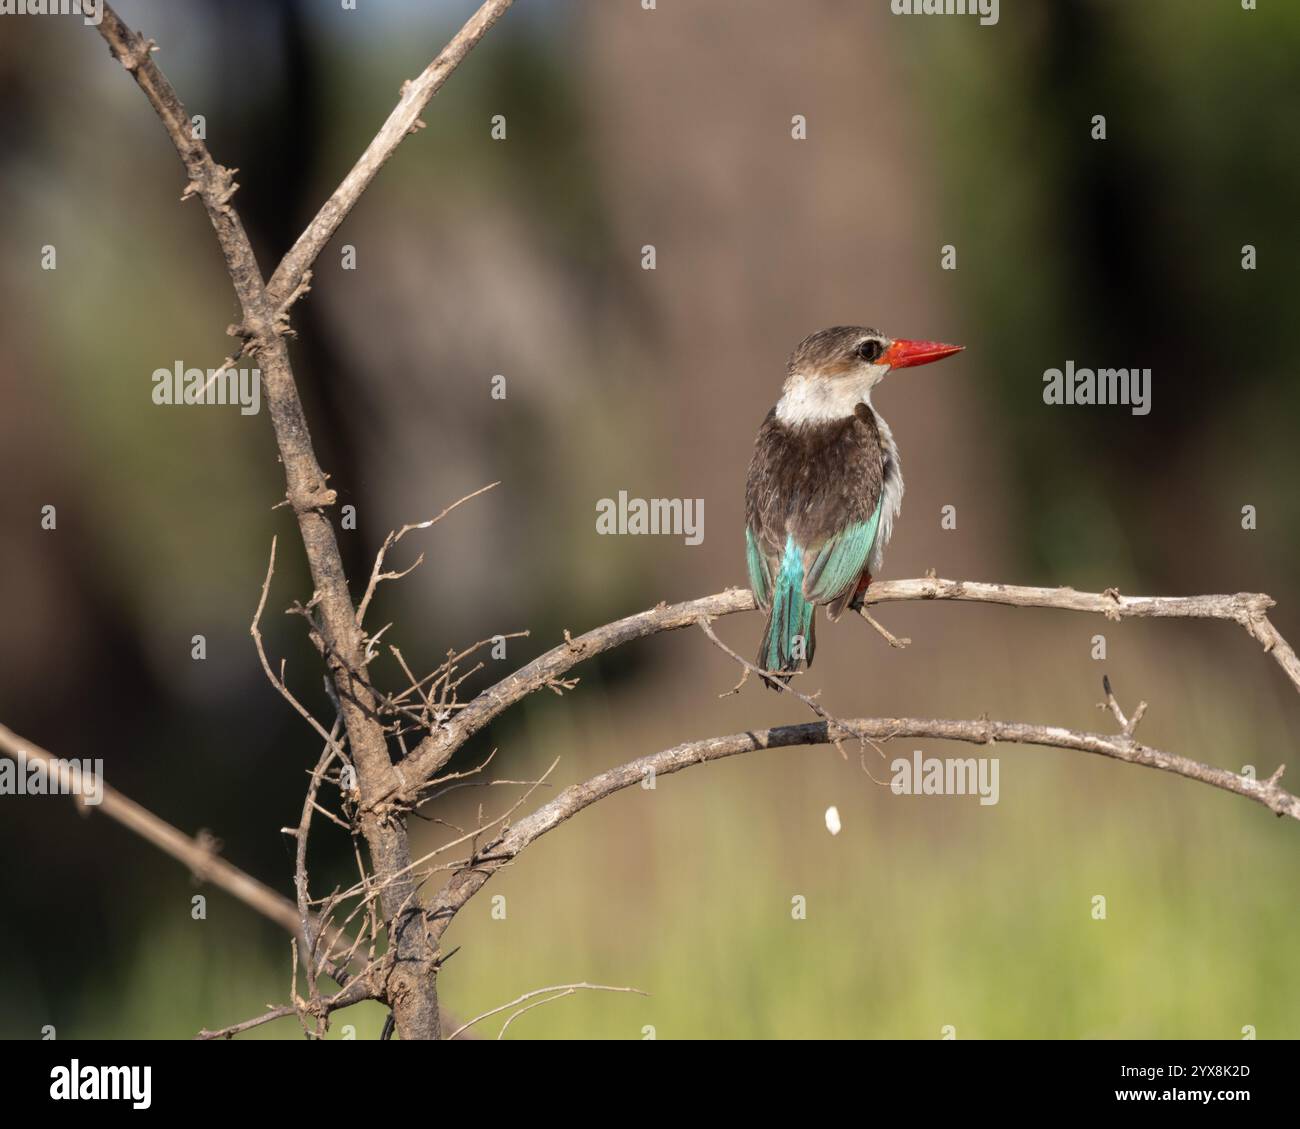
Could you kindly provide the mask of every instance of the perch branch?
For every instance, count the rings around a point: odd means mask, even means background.
[[[698,624],[699,620],[755,610],[754,600],[749,590],[729,589],[721,593],[673,605],[664,604],[566,640],[481,693],[437,731],[422,739],[402,767],[407,784],[381,794],[380,803],[395,798],[407,803],[415,798],[422,783],[434,775],[466,740],[519,700],[549,685],[580,662],[637,639]],[[939,579],[932,577],[873,582],[866,595],[865,605],[906,601],[947,600],[1100,613],[1113,620],[1128,618],[1189,618],[1224,620],[1240,624],[1270,654],[1300,691],[1300,659],[1268,620],[1265,612],[1275,604],[1269,596],[1256,593],[1178,597],[1123,596],[1112,588],[1100,593],[1078,592],[1070,588],[1047,588]]]

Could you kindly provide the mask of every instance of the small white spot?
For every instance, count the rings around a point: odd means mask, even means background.
[[[825,821],[827,829],[832,836],[838,835],[841,830],[841,821],[837,806],[832,805],[825,811]]]

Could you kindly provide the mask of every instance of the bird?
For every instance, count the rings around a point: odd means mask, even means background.
[[[870,402],[873,389],[890,371],[931,363],[961,351],[963,346],[891,337],[862,326],[835,326],[810,334],[792,352],[779,399],[760,425],[747,474],[745,520],[747,570],[755,602],[768,617],[756,661],[766,686],[779,690],[801,666],[810,667],[814,656],[816,607],[824,606],[832,623],[850,606],[858,607],[874,574],[879,575],[884,553],[900,511],[904,487],[898,449],[890,427]]]

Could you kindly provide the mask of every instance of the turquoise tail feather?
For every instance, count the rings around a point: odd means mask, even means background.
[[[804,570],[803,554],[792,538],[788,536],[784,554],[772,586],[770,614],[756,664],[768,671],[784,672],[797,670],[801,660],[811,665],[814,648],[814,605],[803,597]]]

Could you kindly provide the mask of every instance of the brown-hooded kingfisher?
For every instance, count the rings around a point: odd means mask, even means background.
[[[871,328],[841,326],[822,330],[805,338],[791,355],[781,397],[760,426],[748,472],[746,495],[747,568],[756,603],[769,615],[756,663],[761,669],[789,677],[802,661],[810,667],[815,650],[815,607],[824,604],[832,622],[861,597],[879,567],[900,508],[904,488],[897,446],[888,425],[871,405],[871,390],[891,370],[929,363],[954,354],[964,347],[932,342],[890,338]]]

